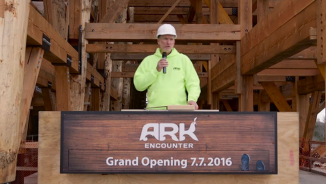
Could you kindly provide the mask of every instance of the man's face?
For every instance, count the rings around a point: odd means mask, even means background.
[[[161,35],[158,39],[157,41],[159,46],[160,46],[161,51],[164,52],[170,53],[174,46],[175,42],[175,36],[173,35]]]

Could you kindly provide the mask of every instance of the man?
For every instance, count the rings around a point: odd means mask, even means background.
[[[175,40],[177,36],[175,28],[169,24],[163,24],[158,28],[157,35],[157,42],[159,46],[154,54],[146,57],[142,62],[136,71],[134,77],[134,85],[139,92],[148,89],[147,94],[148,101],[147,108],[174,105],[187,105],[187,104],[195,106],[196,111],[199,108],[196,102],[200,94],[200,84],[198,76],[191,61],[187,56],[180,53],[174,48]],[[166,52],[168,58],[162,58],[162,53]],[[164,66],[166,69],[166,73],[163,73]],[[186,91],[189,93],[187,97]]]

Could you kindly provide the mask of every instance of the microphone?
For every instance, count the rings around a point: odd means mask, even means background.
[[[162,58],[166,59],[167,57],[167,53],[165,52],[162,53]],[[166,71],[166,67],[163,67],[163,72],[165,75]]]

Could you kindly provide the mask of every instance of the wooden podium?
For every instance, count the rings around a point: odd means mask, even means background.
[[[299,178],[298,157],[299,153],[298,146],[298,114],[290,112],[288,113],[277,113],[277,162],[278,174],[252,174],[248,175],[240,174],[199,174],[196,171],[197,168],[189,168],[190,173],[195,169],[195,174],[190,175],[186,174],[116,174],[112,175],[90,174],[60,174],[60,149],[61,119],[62,119],[61,112],[40,112],[39,129],[39,166],[38,179],[39,183],[119,183],[123,182],[132,183],[134,182],[139,183],[165,183],[215,183],[219,182],[224,183],[299,183]],[[199,119],[197,124],[196,135],[199,141],[205,139],[199,124]],[[248,114],[240,113],[233,113],[240,118],[248,118]],[[120,141],[121,144],[106,145],[111,148],[121,146],[125,141]],[[122,112],[117,112],[116,115],[121,114],[121,119],[128,117]],[[79,159],[75,160],[77,165],[70,165],[75,168],[81,164]],[[167,173],[178,173],[178,169],[171,172],[167,169]],[[80,149],[84,147],[82,143],[78,143]],[[197,114],[197,118],[201,119],[204,117]],[[116,135],[124,137],[123,132]],[[180,112],[164,112],[175,114]],[[198,146],[200,152],[201,147],[199,142]],[[231,129],[232,126],[223,128]],[[204,167],[204,173],[208,173]],[[238,147],[242,154],[241,147]],[[106,132],[105,127],[102,132]],[[129,136],[133,137],[133,132]],[[234,164],[239,161],[234,160]],[[159,169],[158,171],[153,173],[160,173]],[[93,134],[96,137],[101,136]],[[138,133],[137,135],[138,142],[139,140]],[[188,152],[184,149],[184,153]],[[90,165],[88,167],[96,167]],[[82,137],[85,135],[79,135]],[[108,140],[106,138],[102,140]],[[189,126],[190,121],[187,126]],[[177,153],[176,158],[179,153]]]

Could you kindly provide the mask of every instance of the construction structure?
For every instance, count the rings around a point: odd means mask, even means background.
[[[325,84],[326,44],[326,27],[326,0],[125,0],[0,0],[0,33],[1,37],[0,68],[0,184],[16,180],[16,170],[38,172],[37,168],[19,167],[19,155],[29,148],[35,149],[39,146],[38,142],[29,143],[29,136],[38,134],[38,128],[54,136],[53,141],[45,140],[42,145],[49,148],[58,143],[59,135],[55,135],[55,131],[60,131],[60,127],[47,125],[61,120],[58,112],[48,112],[38,115],[38,111],[119,111],[123,109],[142,109],[146,106],[145,92],[139,92],[134,89],[132,78],[141,60],[148,55],[153,53],[157,47],[155,32],[161,23],[169,23],[175,26],[178,36],[175,47],[178,51],[187,55],[193,62],[201,82],[202,93],[197,103],[201,109],[218,109],[222,111],[263,111],[296,112],[283,114],[279,132],[285,134],[279,138],[284,142],[290,141],[282,145],[285,151],[279,155],[290,163],[278,177],[270,178],[269,183],[283,181],[298,182],[298,173],[294,173],[300,160],[296,156],[301,146],[301,164],[317,161],[326,162],[321,158],[326,156],[325,140],[310,154],[310,145],[312,140],[317,115],[325,106]],[[52,175],[46,178],[49,170],[39,170],[39,182],[43,183],[47,180],[55,180],[58,175]],[[197,179],[228,181],[227,175],[217,178],[198,175],[190,178]],[[177,176],[171,176],[171,181],[188,181],[186,177],[178,180]],[[62,182],[83,180],[83,177],[75,180],[60,178]],[[111,180],[104,176],[99,176],[102,182]],[[150,183],[154,175],[143,181]],[[255,180],[243,175],[247,182]],[[268,177],[259,176],[257,181]],[[136,176],[127,180],[140,179]],[[311,155],[318,155],[314,161]],[[299,125],[295,119],[299,115]],[[286,129],[292,129],[289,135]],[[297,136],[295,130],[300,130]]]

